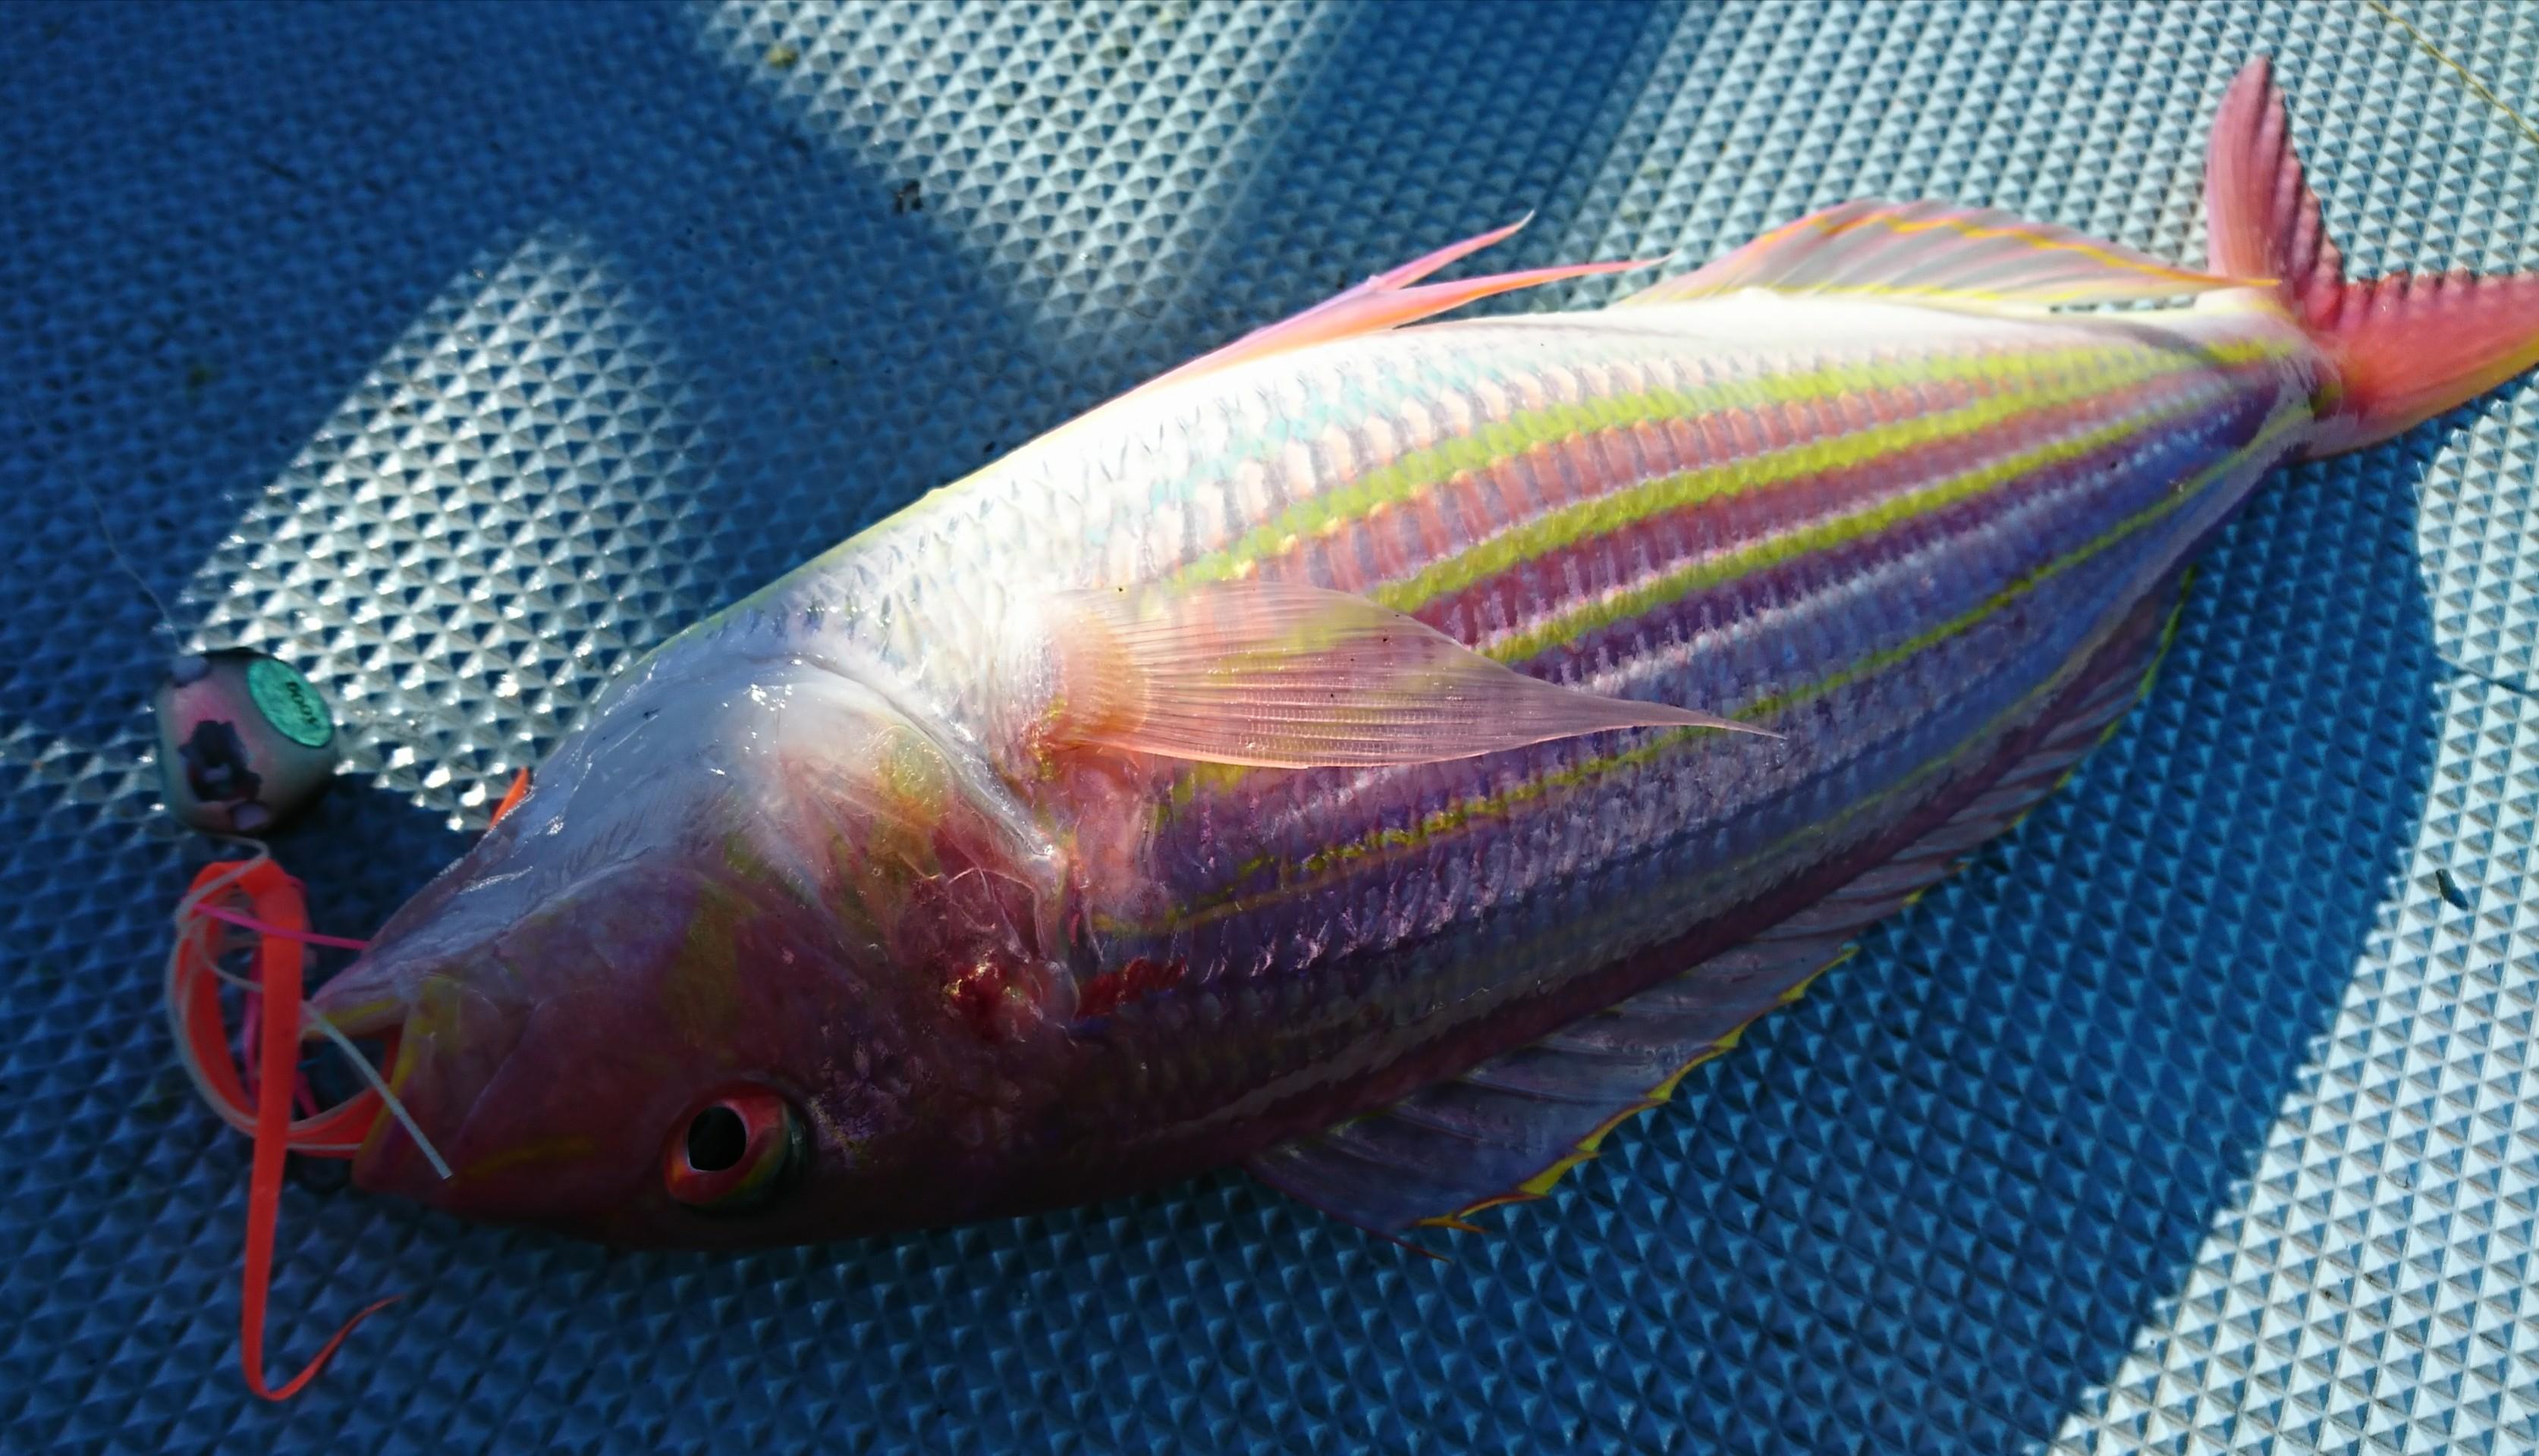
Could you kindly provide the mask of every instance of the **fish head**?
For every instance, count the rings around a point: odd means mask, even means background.
[[[315,1010],[354,1036],[395,1037],[387,1084],[407,1122],[383,1111],[355,1158],[355,1181],[470,1218],[536,1224],[616,1243],[728,1247],[809,1241],[944,1222],[976,1212],[1004,1178],[1063,1041],[1071,984],[1043,949],[1057,944],[1051,857],[976,761],[850,676],[815,663],[773,659],[702,680],[663,681],[616,697],[538,768],[533,789],[478,845],[395,914],[361,958],[315,996]]]

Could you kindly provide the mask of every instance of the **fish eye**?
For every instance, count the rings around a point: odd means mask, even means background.
[[[762,1088],[729,1089],[709,1098],[674,1125],[663,1154],[664,1182],[671,1199],[689,1207],[717,1213],[736,1212],[761,1206],[776,1196],[803,1160],[804,1141],[800,1121],[783,1096]]]

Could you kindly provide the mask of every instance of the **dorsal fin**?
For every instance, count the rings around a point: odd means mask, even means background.
[[[1247,1160],[1255,1176],[1328,1214],[1389,1238],[1423,1224],[1471,1229],[1470,1217],[1494,1206],[1543,1198],[1566,1169],[1590,1158],[1616,1125],[1667,1100],[1687,1071],[1733,1046],[1749,1024],[1801,994],[1818,973],[1848,957],[1858,933],[1909,903],[1957,866],[1967,851],[2009,828],[2062,782],[2142,695],[2174,628],[2183,591],[2156,590],[2093,655],[2062,695],[2049,727],[1984,790],[1890,859],[1732,950],[1546,1037],[1327,1132],[1286,1143]]]
[[[2026,221],[1998,210],[1963,208],[1933,201],[1897,203],[1864,199],[1829,208],[1776,229],[1705,267],[1623,299],[1616,306],[1681,301],[1753,288],[1787,294],[1840,296],[1982,308],[2035,309],[2054,305],[2163,299],[2266,283],[2196,272],[2053,225]]]
[[[1451,244],[1383,273],[1277,323],[1269,325],[1157,377],[1135,392],[1141,394],[1187,378],[1309,345],[1385,330],[1442,313],[1488,297],[1566,280],[1654,266],[1659,260],[1630,260],[1559,265],[1433,284],[1417,282],[1448,265],[1509,237],[1533,221],[1531,212],[1517,222]]]

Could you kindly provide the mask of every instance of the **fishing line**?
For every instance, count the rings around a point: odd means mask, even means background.
[[[306,1023],[312,1024],[350,1059],[371,1090],[378,1095],[387,1113],[399,1123],[440,1177],[446,1182],[455,1175],[449,1164],[428,1138],[402,1102],[398,1099],[371,1061],[361,1055],[349,1035],[304,1000],[301,1009]],[[345,1147],[347,1155],[360,1146],[356,1144]],[[318,1151],[313,1147],[305,1151]]]
[[[2366,4],[2401,30],[2421,48],[2442,65],[2454,72],[2472,93],[2512,119],[2521,132],[2535,143],[2539,143],[2539,129],[2516,109],[2504,100],[2463,64],[2452,57],[2420,30],[2380,0],[2363,0]]]
[[[271,924],[246,913],[212,904],[201,904],[196,907],[195,913],[261,935],[275,935],[297,941],[301,944],[358,951],[368,949],[369,941],[297,930],[288,927]]]
[[[76,484],[94,516],[99,536],[104,543],[116,565],[150,602],[158,618],[158,626],[167,635],[172,652],[181,651],[184,637],[176,626],[166,602],[126,556],[110,526],[102,501],[86,478],[82,476]]]

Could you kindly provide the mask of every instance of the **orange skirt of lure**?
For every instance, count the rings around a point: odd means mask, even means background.
[[[358,1324],[403,1295],[385,1296],[367,1305],[345,1322],[299,1373],[277,1388],[265,1374],[264,1331],[284,1167],[290,1153],[349,1160],[386,1106],[386,1096],[374,1086],[331,1107],[293,1117],[294,1101],[311,1101],[296,1067],[304,1038],[303,996],[307,949],[310,944],[360,950],[362,942],[310,933],[302,886],[261,850],[249,860],[214,862],[199,871],[175,914],[179,933],[167,981],[168,1006],[189,1072],[225,1122],[253,1137],[241,1307],[241,1359],[247,1387],[268,1401],[288,1400],[311,1382]],[[234,1057],[219,995],[223,982],[240,983],[249,996],[239,1057]],[[256,939],[253,976],[240,978],[221,969],[220,955],[241,930]],[[522,770],[493,813],[497,824],[525,796],[530,777]],[[239,1063],[245,1056],[255,1061],[255,1084],[250,1091]],[[384,1061],[394,1058],[393,1034]]]

